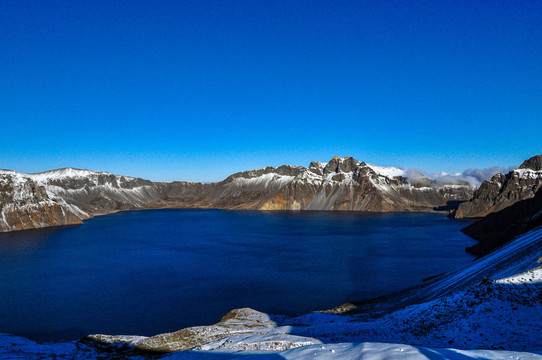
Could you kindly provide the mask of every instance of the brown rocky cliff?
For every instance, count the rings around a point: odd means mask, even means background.
[[[475,193],[471,200],[460,204],[454,214],[454,218],[480,218],[494,212],[502,210],[510,206],[519,201],[534,197],[539,188],[542,187],[542,155],[537,155],[525,161],[518,169],[511,171],[507,174],[496,174],[489,181],[484,181]]]

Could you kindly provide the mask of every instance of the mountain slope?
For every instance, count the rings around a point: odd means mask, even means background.
[[[42,227],[75,224],[80,224],[86,215],[70,205],[63,200],[55,201],[49,198],[46,188],[42,184],[31,177],[23,176],[19,173],[12,171],[0,171],[0,231],[5,231],[22,230]]]

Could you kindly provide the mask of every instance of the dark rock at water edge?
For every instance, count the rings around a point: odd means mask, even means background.
[[[538,226],[542,225],[542,187],[536,193],[535,197],[517,202],[511,206],[497,212],[490,214],[461,230],[467,235],[479,241],[479,243],[468,248],[468,252],[478,256],[484,256],[515,238],[517,236],[527,232]]]

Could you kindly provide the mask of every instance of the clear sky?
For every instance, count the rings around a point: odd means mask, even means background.
[[[0,10],[0,168],[34,172],[69,166],[162,180],[217,181],[234,172],[271,165],[291,164],[307,166],[311,160],[327,161],[336,154],[384,166],[414,167],[426,170],[455,172],[470,168],[517,165],[530,156],[542,153],[542,1],[260,1],[256,0],[128,1],[50,1],[2,0]]]

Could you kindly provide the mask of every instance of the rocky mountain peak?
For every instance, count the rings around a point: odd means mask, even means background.
[[[529,169],[537,171],[542,171],[542,155],[536,155],[526,160],[521,164],[519,168],[522,169]]]
[[[351,172],[356,168],[359,163],[360,162],[352,157],[341,157],[335,156],[328,162],[324,169],[324,176],[331,173],[344,172],[346,173]]]
[[[484,181],[474,193],[473,197],[470,201],[460,204],[454,215],[457,218],[480,218],[492,213],[500,211],[520,201],[532,198],[535,194],[542,186],[542,174],[538,173],[542,168],[542,155],[537,155],[523,162],[519,169],[512,171],[505,175],[500,173],[495,174],[490,180]]]

